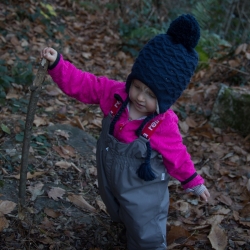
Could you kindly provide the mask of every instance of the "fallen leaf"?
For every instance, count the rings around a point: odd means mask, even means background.
[[[48,208],[45,208],[44,211],[47,215],[53,218],[57,218],[62,214],[60,212],[56,212],[52,209]]]
[[[246,51],[248,44],[244,43],[240,45],[236,48],[235,53],[235,55],[237,55],[241,53],[242,52],[246,52]]]
[[[208,237],[214,249],[219,250],[225,250],[225,249],[227,245],[228,238],[226,234],[222,228],[217,224],[216,224],[214,225],[213,225],[209,234]]]
[[[57,135],[64,137],[67,141],[69,137],[70,137],[69,132],[62,130],[57,130],[53,133],[56,135]]]
[[[20,94],[16,89],[12,88],[8,91],[8,92],[6,96],[6,99],[11,99],[16,98],[14,99],[19,99],[20,95]]]
[[[60,156],[66,159],[69,159],[71,157],[75,157],[75,149],[72,147],[68,145],[64,146],[55,146],[54,144],[53,148]]]
[[[221,202],[229,206],[231,206],[233,202],[231,198],[228,196],[226,196],[222,194],[223,195],[218,196],[217,199]]]
[[[72,194],[73,195],[68,195],[68,198],[72,203],[81,208],[84,209],[91,210],[89,211],[94,212],[97,210],[92,206],[80,195],[76,195]]]
[[[74,121],[71,122],[79,128],[83,130],[85,130],[84,126],[88,124],[88,121],[85,120],[83,123],[80,121],[79,117],[74,117]]]
[[[4,230],[3,229],[10,227],[9,226],[9,222],[8,221],[2,213],[0,211],[0,232]]]
[[[179,121],[179,125],[181,129],[184,133],[187,133],[189,129],[189,127],[187,123],[185,122],[187,121]]]
[[[32,174],[29,172],[27,174],[27,179],[31,179],[37,177],[38,176],[40,176],[46,173],[44,172],[36,172]],[[20,179],[20,174],[16,175],[12,175],[9,177],[17,178],[15,179]]]
[[[58,198],[61,198],[62,200],[62,196],[65,194],[65,190],[61,188],[57,187],[54,187],[49,190],[51,191],[48,191],[48,196],[56,201],[58,201]]]
[[[239,212],[240,216],[245,218],[249,218],[250,220],[250,203],[246,204]]]
[[[55,162],[55,166],[57,166],[64,169],[69,169],[67,168],[71,167],[72,163],[65,161],[60,161],[56,163]]]
[[[47,125],[48,124],[46,119],[41,117],[35,116],[33,123],[34,123],[36,127],[42,126],[43,125]]]
[[[44,31],[44,29],[42,25],[38,25],[34,27],[33,30],[34,31],[38,33],[43,33]]]
[[[28,190],[32,195],[32,196],[30,200],[33,201],[38,197],[36,196],[42,195],[44,192],[43,188],[44,184],[40,182],[39,182],[34,185],[36,186],[30,186],[29,185]]]
[[[226,217],[222,215],[214,215],[210,217],[206,220],[208,224],[213,225],[211,226],[216,225],[221,223],[221,221]]]
[[[4,214],[8,214],[12,212],[15,208],[17,204],[11,201],[5,200],[0,200],[0,213]]]
[[[177,240],[181,238],[183,239],[181,240],[189,238],[191,236],[189,232],[184,228],[180,226],[171,226],[170,230],[169,230],[167,239],[168,245],[169,245],[173,243]]]
[[[82,52],[82,54],[80,54],[84,57],[83,58],[87,59],[91,58],[92,54],[87,52]]]
[[[46,216],[42,222],[41,221],[42,228],[46,229],[47,230],[52,228],[54,224],[52,221],[50,221]]]
[[[19,45],[19,41],[16,36],[12,36],[11,39],[11,43],[16,46]]]
[[[89,169],[89,174],[96,176],[97,176],[97,168],[93,166],[92,165]]]
[[[96,199],[96,202],[99,208],[103,211],[108,215],[109,215],[107,211],[107,209],[104,203],[101,199]]]
[[[60,88],[55,85],[49,85],[47,86],[46,87],[46,93],[50,96],[57,96],[63,93],[60,89]]]
[[[91,121],[91,123],[100,128],[102,128],[102,118],[95,118],[95,119]]]
[[[193,128],[197,127],[197,123],[192,119],[193,118],[187,117],[185,121],[186,121],[187,125],[192,128]]]
[[[190,206],[187,202],[181,201],[177,201],[175,204],[175,208],[180,211],[180,212],[185,218],[189,216],[191,211],[190,210]]]

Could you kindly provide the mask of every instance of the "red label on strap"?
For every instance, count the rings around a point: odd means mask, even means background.
[[[149,139],[152,135],[156,129],[160,124],[162,121],[162,119],[158,119],[156,120],[150,121],[144,128],[142,131],[142,136],[146,138],[147,139]],[[115,99],[115,100],[112,107],[110,111],[110,114],[114,117],[118,111],[122,104],[123,103],[119,101]],[[124,127],[120,125],[121,129]],[[122,125],[124,125],[123,123]]]
[[[115,116],[122,104],[123,103],[117,100],[115,100],[111,109],[110,112],[112,116]]]
[[[150,122],[146,125],[142,131],[142,136],[146,138],[147,139],[149,139],[152,135],[156,129],[160,124],[162,120],[162,119],[160,120],[154,120]]]

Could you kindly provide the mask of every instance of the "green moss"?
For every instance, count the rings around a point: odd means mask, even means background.
[[[250,124],[249,120],[250,114],[250,92],[243,88],[230,88],[224,85],[222,86],[215,103],[212,116],[210,121],[213,125],[221,128],[225,128],[230,127],[235,130],[239,131],[244,136],[250,134]]]

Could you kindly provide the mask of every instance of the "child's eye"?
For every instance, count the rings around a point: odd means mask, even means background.
[[[152,98],[156,98],[157,97],[153,94],[155,93],[149,92],[148,91],[148,95]]]

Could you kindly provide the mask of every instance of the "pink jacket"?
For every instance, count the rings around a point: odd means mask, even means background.
[[[109,79],[105,77],[97,77],[94,75],[87,72],[83,72],[67,61],[60,55],[60,59],[56,66],[51,70],[48,71],[53,80],[61,89],[67,95],[87,104],[99,104],[104,116],[107,116],[110,111],[115,99],[113,94],[119,94],[124,101],[127,96],[125,89],[125,83]],[[172,110],[169,110],[164,114],[159,115],[163,120],[150,139],[150,143],[153,150],[155,150],[161,154],[168,173],[173,177],[182,182],[191,177],[196,172],[194,165],[186,148],[183,144],[181,135],[178,126],[178,118]],[[127,108],[115,126],[114,135],[118,140],[125,143],[129,143],[136,139],[135,131],[139,126],[143,120],[135,120],[129,121],[129,116]],[[184,185],[183,186],[184,189],[190,188],[204,183],[203,179],[199,174],[193,179]]]

